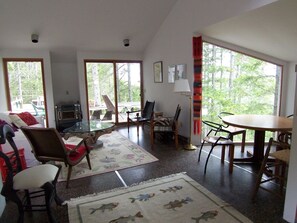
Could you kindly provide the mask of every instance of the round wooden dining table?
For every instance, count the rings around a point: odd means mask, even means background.
[[[254,140],[253,155],[248,158],[240,158],[234,159],[234,162],[247,162],[258,163],[262,161],[264,156],[265,144],[265,131],[273,131],[271,132],[279,131],[281,132],[286,131],[291,131],[293,126],[293,119],[285,117],[270,115],[262,115],[246,114],[241,115],[232,115],[226,116],[222,118],[223,122],[228,125],[242,128],[254,130]]]

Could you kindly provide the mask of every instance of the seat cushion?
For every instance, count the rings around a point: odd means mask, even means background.
[[[288,149],[282,149],[284,150],[279,150],[275,152],[268,154],[271,156],[277,159],[287,163],[287,164],[289,163],[290,155],[290,150]]]
[[[161,117],[154,120],[154,131],[159,132],[172,132],[173,130],[173,124],[171,119],[169,118]]]
[[[75,161],[81,158],[86,152],[86,147],[82,145],[80,146],[75,150],[73,150],[77,147],[76,146],[71,144],[67,144],[65,145],[66,149],[70,151],[69,156],[69,157],[71,161]]]
[[[34,188],[38,188],[42,187],[45,183],[50,182],[52,182],[55,178],[59,169],[57,166],[50,164],[43,164],[26,169],[16,174],[13,179],[13,186],[15,190],[20,190]]]
[[[217,143],[219,145],[232,145],[233,143],[233,141],[229,139],[220,138],[219,136],[208,136],[204,138],[204,142],[205,141],[209,143],[213,143],[211,144]]]

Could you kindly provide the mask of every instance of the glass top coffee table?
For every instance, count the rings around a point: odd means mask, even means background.
[[[101,135],[111,133],[115,125],[114,123],[110,122],[103,122],[99,120],[90,120],[88,121],[85,120],[78,122],[72,126],[63,130],[65,140],[72,136],[76,136],[80,137],[85,138],[88,145],[94,148],[102,147],[103,146],[103,142],[97,139],[101,136]]]

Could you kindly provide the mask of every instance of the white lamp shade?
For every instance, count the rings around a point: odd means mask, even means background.
[[[191,92],[188,79],[177,79],[179,80],[175,80],[174,88],[174,92],[181,93],[187,93]]]

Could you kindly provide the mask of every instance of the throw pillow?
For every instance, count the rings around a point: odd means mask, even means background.
[[[28,126],[38,124],[37,120],[34,117],[31,113],[27,112],[24,112],[17,114]]]
[[[18,130],[15,126],[11,125],[4,120],[0,119],[0,126],[7,124],[12,128],[14,132],[18,131]]]
[[[15,126],[19,128],[24,126],[28,126],[18,115],[14,114],[10,114],[9,116],[12,122]]]

